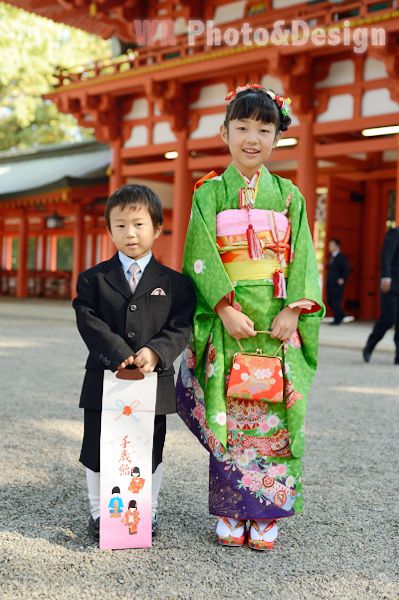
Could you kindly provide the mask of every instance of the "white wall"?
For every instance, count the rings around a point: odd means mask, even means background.
[[[316,83],[315,88],[323,88],[332,86],[349,84],[354,83],[355,79],[355,66],[353,60],[345,60],[341,61],[338,61],[331,63],[329,71],[327,78],[321,81]]]
[[[148,130],[147,126],[143,125],[139,125],[132,128],[131,133],[129,139],[125,141],[124,147],[128,148],[131,147],[139,147],[144,146],[148,144]]]
[[[323,113],[317,116],[317,122],[322,122],[337,121],[345,119],[349,119],[353,117],[354,103],[354,97],[350,94],[343,94],[330,97],[328,103],[327,110]]]
[[[161,182],[148,179],[136,178],[129,178],[127,182],[133,184],[145,185],[149,187],[158,195],[161,200],[163,208],[172,208],[173,204],[173,185],[165,182]]]
[[[399,104],[393,101],[390,96],[389,90],[385,88],[366,91],[362,99],[362,116],[374,116],[384,114],[396,113],[399,112]]]

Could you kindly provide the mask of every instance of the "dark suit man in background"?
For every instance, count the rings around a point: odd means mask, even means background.
[[[327,302],[334,314],[334,319],[330,325],[340,325],[345,316],[341,306],[346,282],[349,275],[350,269],[347,258],[341,251],[341,245],[339,240],[335,239],[331,239],[329,242],[329,250],[330,254],[327,277]]]
[[[381,293],[380,300],[380,316],[375,325],[371,333],[363,350],[363,357],[365,362],[369,362],[372,352],[377,344],[391,327],[395,324],[395,334],[394,339],[396,350],[394,364],[399,364],[399,228],[393,228],[388,231],[385,236],[381,253],[381,274],[380,289]]]

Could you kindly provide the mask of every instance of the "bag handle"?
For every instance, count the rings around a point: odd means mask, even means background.
[[[272,356],[276,356],[277,357],[278,352],[283,348],[286,341],[285,339],[284,341],[282,341],[280,345],[275,351]],[[271,334],[271,331],[269,330],[256,330],[256,334]],[[245,351],[239,339],[237,338],[235,338],[240,349],[243,353]]]

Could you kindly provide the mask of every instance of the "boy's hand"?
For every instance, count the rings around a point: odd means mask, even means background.
[[[147,347],[143,347],[136,353],[134,359],[134,363],[139,369],[141,373],[149,373],[153,372],[159,360],[158,355],[151,349]]]
[[[134,355],[130,356],[121,363],[117,368],[119,371],[119,369],[123,369],[130,365],[133,365],[134,363]]]
[[[292,308],[286,307],[277,314],[273,321],[271,325],[271,337],[283,341],[285,341],[292,337],[295,332],[297,328],[299,315],[301,311],[301,308]]]
[[[229,305],[216,308],[217,311],[227,332],[233,337],[237,339],[252,337],[256,336],[256,331],[254,329],[254,323],[248,316]]]

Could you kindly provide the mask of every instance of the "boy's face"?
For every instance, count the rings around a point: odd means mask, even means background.
[[[231,120],[228,127],[221,126],[221,139],[228,145],[235,165],[244,175],[251,178],[268,159],[275,144],[278,140],[278,135],[276,138],[276,128],[274,124],[270,123],[265,123],[251,119]]]
[[[154,228],[148,208],[143,205],[137,205],[133,207],[129,206],[122,209],[119,205],[111,209],[110,216],[110,227],[109,234],[117,249],[133,259],[138,259],[146,255],[152,248],[154,242],[159,236],[162,230],[162,226]]]

